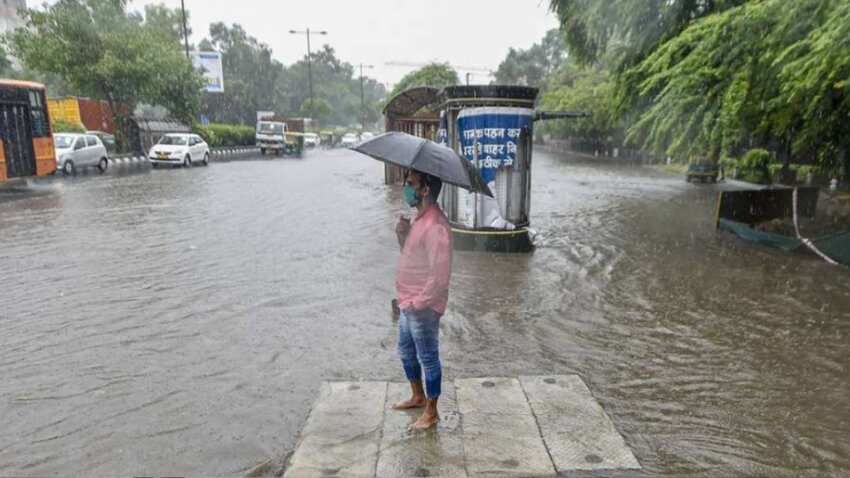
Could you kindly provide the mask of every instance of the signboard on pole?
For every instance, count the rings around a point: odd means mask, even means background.
[[[217,52],[192,52],[192,61],[195,68],[202,70],[205,83],[204,83],[203,91],[214,93],[224,93],[222,58],[221,53]]]

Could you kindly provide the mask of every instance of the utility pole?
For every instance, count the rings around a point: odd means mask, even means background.
[[[297,34],[306,35],[307,39],[307,54],[308,74],[308,78],[310,97],[309,109],[311,120],[314,115],[314,108],[313,110],[314,102],[313,86],[312,75],[312,66],[310,36],[311,34],[327,35],[328,32],[324,30],[312,33],[309,27],[302,31],[294,30],[290,30],[289,34]]]
[[[182,23],[185,49],[187,59],[190,59],[190,56],[188,40],[187,17],[185,8],[185,4],[184,0],[181,0]]]
[[[375,67],[372,65],[365,65],[362,63],[359,64],[360,72],[361,108],[361,132],[365,130],[366,118],[365,104],[364,85],[364,76],[363,72],[364,68],[370,69]]]

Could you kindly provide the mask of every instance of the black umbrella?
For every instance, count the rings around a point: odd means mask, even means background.
[[[467,160],[461,157],[452,149],[429,140],[400,132],[387,132],[349,148],[375,159],[397,165],[409,169],[413,169],[439,178],[444,182],[478,193],[493,197],[492,193],[484,182],[478,170]]]

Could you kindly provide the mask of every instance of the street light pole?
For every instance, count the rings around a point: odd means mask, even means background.
[[[365,104],[364,85],[364,78],[363,69],[366,68],[370,69],[375,67],[372,65],[365,65],[362,63],[359,64],[360,72],[361,108],[361,132],[367,128],[365,128],[366,120]]]
[[[308,78],[310,97],[309,110],[311,119],[314,117],[314,96],[313,92],[312,69],[311,47],[310,38],[311,33],[322,35],[327,35],[328,31],[311,32],[309,26],[306,30],[300,31],[294,30],[290,30],[290,34],[299,34],[306,35],[307,39],[307,50]]]
[[[188,60],[190,58],[188,39],[187,20],[184,0],[181,0],[182,23],[183,29],[185,52]]]

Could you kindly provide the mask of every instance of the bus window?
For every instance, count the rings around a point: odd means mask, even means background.
[[[32,133],[33,137],[45,137],[50,135],[49,123],[45,111],[45,103],[42,91],[31,91],[29,92],[30,102],[30,109],[32,121]]]

